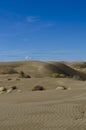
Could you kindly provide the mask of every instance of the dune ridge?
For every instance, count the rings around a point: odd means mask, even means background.
[[[74,75],[78,75],[84,80],[86,80],[86,73],[84,72],[82,72],[78,70],[77,71],[74,67],[73,69],[73,64],[72,67],[67,65],[67,64],[60,62],[50,62],[34,61],[22,61],[20,62],[12,62],[0,63],[0,74],[8,73],[8,75],[10,71],[13,70],[13,74],[18,72],[23,71],[26,73],[27,73],[33,77],[51,77],[53,73],[65,74],[65,76],[68,76],[73,77]]]

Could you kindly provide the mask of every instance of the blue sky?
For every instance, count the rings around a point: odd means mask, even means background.
[[[30,59],[35,60],[48,60],[75,61],[85,61],[86,59],[86,0],[50,0],[52,1],[46,0],[42,0],[44,1],[38,0],[2,0],[4,1],[0,1],[0,61],[10,61]]]

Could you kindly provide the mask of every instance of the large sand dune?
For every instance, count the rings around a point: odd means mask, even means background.
[[[30,61],[26,61],[24,62],[0,63],[0,87],[2,86],[7,88],[8,90],[11,86],[15,86],[18,88],[17,89],[9,93],[4,92],[4,93],[0,95],[0,130],[86,130],[86,81],[82,81],[73,79],[72,78],[68,78],[68,76],[72,76],[77,74],[85,78],[86,74],[74,68],[69,64],[64,63],[60,62],[48,62]],[[54,73],[62,73],[67,75],[67,77],[65,78],[52,78],[50,75]],[[19,78],[19,71],[23,71],[31,76],[31,78]],[[44,87],[46,89],[43,91],[32,91],[32,90],[35,85],[40,85]],[[16,73],[9,73],[10,68],[16,70],[11,72],[18,72]],[[63,87],[64,86],[71,89],[55,89],[58,88]],[[22,91],[17,91],[20,90]]]
[[[86,78],[86,73],[81,72],[77,70],[72,67],[65,64],[65,61],[64,63],[60,62],[49,62],[33,61],[26,61],[24,62],[16,62],[0,63],[0,73],[3,74],[10,74],[8,73],[12,74],[9,72],[13,70],[12,69],[14,69],[13,72],[13,74],[18,72],[23,71],[26,73],[27,73],[33,77],[47,77],[45,76],[51,77],[53,73],[65,74],[66,76],[70,76],[79,75],[84,81]],[[72,66],[74,66],[73,63]]]

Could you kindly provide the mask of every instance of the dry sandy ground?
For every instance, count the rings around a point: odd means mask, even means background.
[[[16,91],[12,93],[0,95],[0,130],[86,130],[86,81],[76,81],[71,79],[67,79],[45,78],[39,78],[23,79],[19,80],[21,81],[16,81],[13,77],[11,81],[9,81],[4,77],[5,78],[1,77],[5,80],[0,79],[0,84],[6,86],[16,85],[18,88],[22,90],[20,93]],[[44,86],[47,89],[44,91],[30,91],[35,84],[39,84]],[[69,90],[59,90],[55,88],[61,85],[72,88]]]
[[[10,93],[5,93],[0,95],[0,130],[86,130],[86,81],[81,81],[68,78],[66,77],[71,76],[78,75],[82,78],[86,80],[86,63],[67,63],[63,62],[66,64],[55,62],[46,62],[32,61],[28,61],[26,62],[22,62],[4,63],[0,63],[0,87],[5,87],[8,89],[13,86],[17,86],[17,90],[15,90]],[[53,74],[56,73],[65,74],[66,78],[51,78],[52,74]],[[32,90],[36,85],[40,85],[44,87],[46,91],[32,91]],[[30,78],[19,78],[19,74],[22,71],[32,77]],[[70,89],[63,90],[57,89],[56,90],[57,87],[61,87],[63,86]],[[81,71],[84,69],[83,74]],[[77,71],[79,68],[80,72]],[[18,73],[14,73],[17,71]]]

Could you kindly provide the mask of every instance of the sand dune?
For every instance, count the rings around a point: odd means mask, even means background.
[[[76,70],[71,67],[70,67],[64,63],[58,62],[49,62],[33,61],[24,61],[26,62],[21,61],[23,62],[19,62],[5,63],[0,63],[0,73],[3,74],[8,74],[13,71],[13,74],[18,72],[23,71],[26,73],[27,73],[33,77],[46,77],[46,76],[50,77],[53,75],[51,74],[57,73],[61,74],[65,74],[65,76],[69,76],[73,77],[75,75],[79,75],[81,79],[82,78],[84,81],[86,78],[86,74],[82,72]]]
[[[85,130],[86,128],[86,81],[76,80],[72,78],[69,78],[69,77],[77,74],[83,78],[85,79],[86,74],[76,69],[70,65],[70,62],[67,66],[66,62],[51,62],[29,61],[21,62],[23,61],[19,62],[1,63],[0,64],[0,87],[5,87],[8,91],[12,86],[16,86],[16,89],[11,91],[10,93],[7,93],[7,91],[4,91],[3,94],[0,94],[0,130]],[[53,78],[50,76],[54,73],[64,74],[68,77],[62,78]],[[44,87],[46,89],[43,91],[32,91],[32,90],[36,85],[40,85]],[[27,78],[19,77],[19,75],[20,71],[24,71],[25,74],[29,74],[32,78]],[[55,88],[60,88],[62,87],[71,88],[69,89],[57,89]],[[10,73],[10,69],[11,71],[13,73]]]

